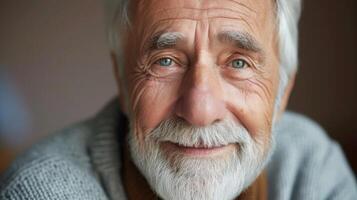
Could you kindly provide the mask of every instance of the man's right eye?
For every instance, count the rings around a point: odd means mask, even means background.
[[[168,67],[172,65],[174,61],[170,58],[165,57],[167,58],[162,58],[157,61],[156,63],[161,66],[164,67]]]

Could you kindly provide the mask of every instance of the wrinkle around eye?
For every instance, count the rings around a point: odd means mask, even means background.
[[[160,28],[157,27],[163,26],[160,24],[165,24],[165,22],[179,20],[183,20],[198,21],[204,18],[198,18],[186,16],[187,17],[181,17],[175,16],[177,17],[171,17],[163,19],[156,20],[155,22],[151,24],[152,30],[156,30]],[[209,20],[216,19],[222,19],[237,20],[241,21],[248,27],[251,32],[254,32],[254,28],[253,28],[252,24],[249,23],[247,19],[245,19],[242,17],[232,17],[221,15],[215,15],[217,16],[212,16],[205,18]]]
[[[167,82],[175,80],[182,77],[185,71],[185,68],[183,67],[178,66],[178,64],[172,64],[177,66],[171,66],[167,67],[161,66],[153,61],[153,63],[145,64],[145,66],[141,67],[140,66],[141,70],[136,70],[134,77],[137,77],[131,80],[135,81],[142,80],[154,81]]]
[[[178,50],[172,49],[165,49],[161,50],[153,50],[155,51],[149,53],[143,57],[143,64],[146,72],[150,72],[155,68],[162,68],[163,70],[167,70],[167,71],[176,69],[176,70],[180,69],[184,70],[187,66],[189,61],[186,54]],[[160,60],[166,58],[171,59],[172,61],[171,65],[167,66],[161,66],[159,63]]]
[[[264,83],[262,80],[258,79],[254,79],[254,80],[251,79],[247,81],[249,82],[249,83],[256,86],[263,92],[262,94],[261,93],[257,91],[256,92],[259,97],[264,100],[265,99],[272,99],[272,92],[269,88],[269,84],[268,86],[266,83],[270,84],[271,87],[273,85],[272,81],[268,79],[263,79],[268,82]],[[263,94],[265,96],[263,97],[262,95]],[[274,97],[273,99],[275,99]]]
[[[179,67],[167,67],[169,68],[158,66],[153,66],[149,71],[150,76],[149,78],[150,80],[163,81],[171,81],[179,79],[183,76],[184,72],[184,70]]]
[[[253,78],[254,77],[260,76],[262,73],[262,71],[258,64],[250,58],[246,56],[238,55],[234,55],[228,58],[227,57],[227,62],[225,62],[221,65],[220,66],[222,75],[228,80],[235,82],[238,81],[242,81]],[[240,59],[244,61],[246,66],[242,68],[237,68],[233,67],[233,61],[237,60]]]

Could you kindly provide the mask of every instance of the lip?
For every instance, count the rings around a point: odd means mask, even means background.
[[[164,142],[164,145],[169,152],[177,152],[184,155],[189,156],[195,157],[199,157],[214,156],[225,152],[233,146],[233,144],[223,145],[224,146],[206,147],[201,145],[197,146],[183,146],[176,143],[168,142]]]

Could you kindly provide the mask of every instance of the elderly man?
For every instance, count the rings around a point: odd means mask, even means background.
[[[125,0],[110,3],[109,29],[115,73],[119,87],[119,97],[107,106],[95,117],[66,129],[37,145],[15,162],[1,182],[0,198],[8,200],[27,199],[128,199],[139,200],[146,199],[189,200],[274,199],[357,199],[356,182],[338,145],[329,139],[318,125],[300,115],[284,112],[294,80],[297,64],[297,27],[301,2],[297,0],[258,1],[254,0]]]

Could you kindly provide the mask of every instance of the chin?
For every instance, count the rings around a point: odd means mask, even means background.
[[[145,135],[145,142],[140,143],[133,132],[129,134],[129,143],[131,154],[133,161],[154,191],[161,197],[168,200],[227,200],[234,199],[252,183],[262,171],[266,164],[270,156],[270,149],[264,146],[265,142],[258,138],[253,139],[245,128],[229,121],[224,121],[208,127],[193,127],[181,120],[177,119],[170,119],[163,122],[155,129]]]

